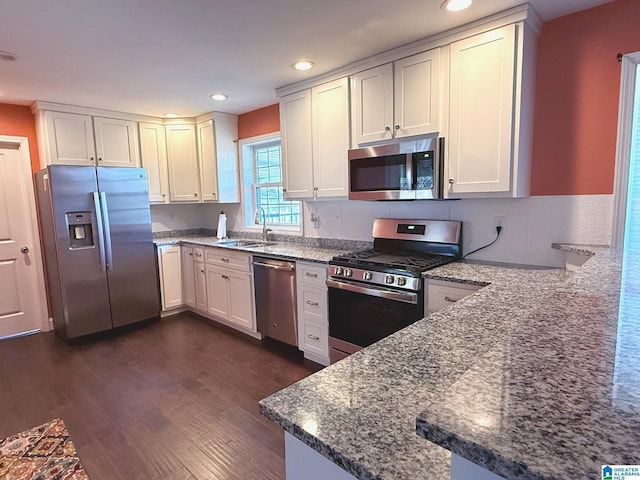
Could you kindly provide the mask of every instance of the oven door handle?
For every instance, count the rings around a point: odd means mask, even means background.
[[[376,288],[369,288],[361,285],[338,281],[331,279],[327,279],[325,284],[329,287],[372,296],[414,304],[418,304],[418,297],[417,293],[403,292],[392,290]]]

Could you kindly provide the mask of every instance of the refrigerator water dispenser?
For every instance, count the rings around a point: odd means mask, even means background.
[[[93,247],[94,243],[92,229],[91,212],[69,212],[65,214],[67,224],[69,233],[69,245],[70,249]]]

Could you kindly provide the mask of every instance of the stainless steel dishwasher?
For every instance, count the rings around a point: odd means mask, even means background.
[[[286,261],[263,257],[253,256],[253,262],[257,323],[259,332],[266,336],[270,337],[288,344],[298,346],[297,323],[296,290],[295,271],[295,262]]]

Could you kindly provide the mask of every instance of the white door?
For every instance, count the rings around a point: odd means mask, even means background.
[[[149,199],[150,203],[166,203],[169,201],[168,194],[168,187],[167,154],[165,129],[164,125],[144,123],[139,124],[142,167],[147,168],[149,188]]]
[[[514,24],[452,43],[451,47],[450,68],[450,120],[448,146],[448,197],[453,198],[464,193],[498,193],[510,191],[511,175],[514,87],[515,78],[516,32]]]
[[[251,279],[251,275],[247,273],[228,271],[227,280],[229,287],[229,320],[235,324],[247,329],[255,331],[255,327],[253,301],[253,291]]]
[[[93,118],[96,147],[96,151],[98,159],[98,166],[129,167],[139,167],[140,163],[138,141],[136,123],[132,121],[98,117]]]
[[[289,199],[311,197],[313,193],[312,151],[311,100],[310,89],[280,98],[280,114],[283,175],[285,195]]]
[[[183,306],[182,272],[181,265],[181,247],[176,245],[172,246],[162,246],[158,248],[160,275],[160,280],[162,303],[162,309],[167,310],[173,308]]]
[[[376,141],[387,140],[393,138],[393,64],[386,64],[375,68],[361,72],[351,77],[352,109],[352,129],[353,139],[352,143],[354,148],[358,145]]]
[[[31,221],[35,207],[34,194],[31,186],[31,174],[28,163],[23,160],[21,152],[16,145],[0,143],[0,337],[18,335],[43,328],[45,324],[40,285],[42,281],[42,273],[39,258],[36,258],[38,246],[34,244],[35,234],[32,230]]]
[[[200,194],[199,171],[196,138],[196,131],[194,125],[167,125],[166,131],[169,179],[170,200],[173,202],[189,202],[196,203],[200,201]]]
[[[196,304],[195,276],[194,265],[194,248],[182,246],[181,249],[182,260],[183,290],[183,303],[190,307],[195,308]]]
[[[394,63],[394,134],[396,138],[434,133],[440,131],[438,113],[439,115],[440,75],[440,49],[435,49],[423,53],[402,59]]]
[[[45,116],[48,135],[48,143],[50,151],[50,156],[47,163],[56,164],[90,166],[95,165],[95,151],[93,129],[91,116],[57,112],[45,112]]]
[[[317,196],[348,196],[347,152],[350,146],[349,97],[349,84],[348,77],[340,79],[312,88],[312,134],[313,156],[313,175]]]
[[[213,121],[209,120],[198,124],[197,127],[198,152],[201,176],[200,177],[200,188],[203,201],[219,201],[218,190],[218,175],[216,149],[216,142]]]
[[[211,265],[206,265],[205,269],[206,273],[206,283],[207,293],[208,313],[227,320],[229,316],[228,305],[228,278],[227,271]]]

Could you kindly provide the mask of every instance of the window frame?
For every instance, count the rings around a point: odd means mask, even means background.
[[[282,150],[281,151],[282,181],[257,184],[257,170],[254,152],[254,148],[262,145],[266,145],[271,143],[280,142],[280,148],[282,149],[281,136],[279,131],[268,134],[261,135],[240,140],[238,143],[242,176],[241,180],[242,188],[242,201],[243,223],[245,231],[262,231],[262,223],[258,224],[254,223],[257,207],[256,200],[256,188],[259,186],[282,186],[284,189],[284,163],[282,160]],[[302,202],[295,200],[290,201],[299,203],[300,213],[300,220],[299,225],[267,223],[267,227],[273,232],[278,233],[284,233],[294,235],[303,235],[303,206]]]

